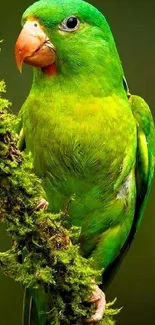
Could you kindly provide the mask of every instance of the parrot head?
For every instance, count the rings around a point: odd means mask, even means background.
[[[113,74],[113,79],[118,80],[118,76],[122,73],[122,68],[113,37],[108,24],[104,16],[95,7],[84,1],[80,0],[40,0],[29,7],[22,16],[22,24],[23,28],[16,43],[15,50],[15,54],[17,65],[20,71],[24,62],[36,68],[41,70],[41,73],[48,74],[58,74],[71,75],[76,74],[76,77],[81,71],[90,77],[96,73],[104,75],[108,72],[110,78]]]

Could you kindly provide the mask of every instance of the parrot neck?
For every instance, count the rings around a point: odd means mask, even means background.
[[[89,72],[81,70],[81,74],[78,70],[78,73],[71,74],[71,72],[65,73],[60,72],[55,68],[51,67],[48,69],[44,69],[44,71],[34,68],[33,81],[31,91],[33,92],[34,89],[37,89],[42,92],[50,94],[58,92],[64,93],[71,93],[80,94],[80,97],[84,96],[105,97],[113,95],[111,94],[121,95],[119,94],[126,95],[124,90],[123,81],[123,77],[122,73],[117,74],[117,78],[112,77],[109,71],[109,75],[102,73],[98,67],[92,69],[92,72]]]

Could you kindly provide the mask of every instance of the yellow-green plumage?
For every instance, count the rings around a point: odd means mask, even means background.
[[[30,95],[24,106],[23,123],[27,148],[33,152],[35,169],[39,176],[43,178],[45,188],[50,205],[51,210],[56,213],[65,210],[70,200],[72,200],[69,206],[69,220],[71,223],[82,227],[82,247],[86,256],[91,255],[93,250],[100,246],[99,239],[105,236],[105,232],[109,231],[106,237],[110,235],[121,227],[122,235],[118,234],[117,238],[110,239],[108,244],[113,245],[113,239],[116,246],[113,252],[109,251],[95,262],[101,267],[107,266],[119,251],[121,247],[126,239],[131,226],[134,215],[135,199],[135,193],[134,189],[129,196],[128,189],[125,189],[125,185],[129,176],[129,185],[134,188],[135,182],[130,175],[134,169],[136,150],[136,124],[129,105],[125,97],[124,100],[115,95],[105,98],[76,98],[76,95],[67,96],[61,93],[61,99],[57,104],[57,98],[52,100],[52,104],[50,98],[46,100],[45,106],[42,105],[42,109],[36,111],[40,103],[35,99],[34,105],[34,97],[41,99],[41,95],[34,94]],[[125,206],[130,200],[129,209],[131,212],[126,215]],[[122,223],[128,216],[128,225]],[[126,131],[126,124],[129,119],[128,133]],[[121,125],[118,124],[121,118]]]
[[[39,69],[34,69],[34,75],[33,84],[29,95],[20,112],[27,151],[31,150],[34,160],[35,172],[43,179],[43,183],[52,212],[56,213],[67,209],[69,223],[82,227],[80,242],[82,254],[87,257],[94,257],[94,267],[108,269],[129,245],[139,225],[153,177],[155,150],[155,136],[153,120],[148,107],[141,98],[129,95],[124,87],[123,71],[111,32],[105,18],[95,8],[80,0],[50,0],[46,1],[40,1],[30,7],[24,15],[23,21],[36,17],[57,49],[57,74],[48,77]],[[71,15],[77,15],[82,23],[75,33],[60,33],[58,27],[62,20]]]

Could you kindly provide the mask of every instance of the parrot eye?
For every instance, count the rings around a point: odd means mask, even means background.
[[[78,18],[74,16],[72,16],[68,18],[63,21],[59,27],[60,30],[66,32],[72,32],[77,30],[80,24],[80,22]]]

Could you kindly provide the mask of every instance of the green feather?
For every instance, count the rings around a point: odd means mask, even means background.
[[[135,217],[136,219],[136,231],[137,231],[141,223],[148,197],[151,187],[155,164],[155,129],[153,119],[150,110],[148,106],[143,99],[137,96],[131,96],[130,101],[133,113],[137,122],[137,134],[138,138],[137,157],[136,179],[137,187],[137,192],[136,213]]]
[[[57,71],[56,75],[48,76],[40,69],[34,69],[34,76],[31,91],[20,112],[21,121],[27,150],[32,152],[35,171],[42,179],[49,203],[51,211],[55,213],[66,210],[68,211],[68,223],[82,227],[80,240],[81,252],[84,256],[93,257],[95,267],[108,270],[122,254],[130,242],[141,220],[152,180],[154,165],[155,148],[154,127],[150,111],[144,102],[136,96],[129,99],[128,87],[124,85],[124,74],[112,34],[104,16],[95,8],[86,2],[78,0],[50,0],[37,2],[27,9],[22,18],[23,25],[27,19],[37,19],[42,27],[57,50],[57,57],[56,61]],[[80,21],[80,28],[75,32],[69,33],[59,32],[59,26],[63,20],[72,15],[77,15]]]

